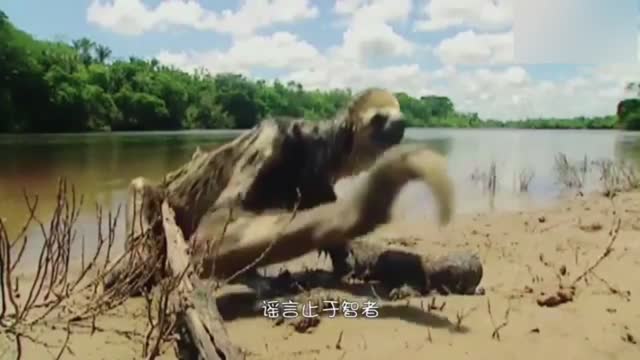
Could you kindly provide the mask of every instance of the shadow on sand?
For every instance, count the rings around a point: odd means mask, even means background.
[[[328,298],[333,291],[337,291],[361,298],[368,298],[377,303],[378,316],[374,319],[367,319],[374,321],[378,319],[400,319],[409,323],[432,328],[446,328],[452,331],[464,333],[470,330],[464,326],[458,326],[436,310],[430,310],[420,305],[415,305],[405,300],[393,301],[387,296],[389,292],[378,285],[363,283],[346,283],[336,279],[332,272],[324,270],[310,270],[291,274],[286,271],[275,277],[253,275],[250,280],[242,282],[248,287],[240,287],[220,293],[217,297],[217,303],[220,313],[225,321],[231,321],[242,318],[251,318],[264,317],[263,306],[263,301],[270,300],[277,300],[286,301],[293,298],[293,296],[312,292],[318,296]]]

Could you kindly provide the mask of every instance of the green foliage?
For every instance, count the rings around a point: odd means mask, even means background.
[[[30,35],[14,27],[5,14],[0,10],[0,112],[0,132],[67,132],[123,130],[155,130],[237,128],[251,128],[265,118],[276,117],[304,118],[309,121],[331,118],[345,107],[352,95],[350,89],[318,90],[305,90],[300,84],[293,82],[267,84],[264,80],[253,81],[237,74],[220,74],[213,76],[201,71],[192,74],[159,64],[156,59],[146,60],[133,57],[111,60],[111,49],[86,38],[76,39],[69,44],[35,39]],[[640,129],[638,99],[625,102],[623,115],[595,118],[555,119],[535,119],[505,122],[480,119],[477,114],[457,113],[451,99],[441,96],[412,97],[405,93],[398,93],[397,96],[410,127],[447,127],[466,128],[487,127],[600,129],[614,127],[617,122],[630,129]]]
[[[621,124],[627,129],[632,130],[640,130],[640,98],[633,98],[621,101],[618,105],[618,109],[617,114]]]

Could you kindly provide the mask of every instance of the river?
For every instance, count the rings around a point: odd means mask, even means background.
[[[55,204],[56,183],[59,177],[66,177],[75,188],[77,194],[83,196],[83,205],[79,220],[78,233],[88,238],[96,237],[95,204],[100,203],[105,210],[114,210],[125,201],[127,184],[133,177],[142,176],[156,180],[188,160],[197,146],[207,149],[229,140],[239,133],[232,131],[180,131],[175,132],[113,133],[54,135],[0,135],[0,215],[12,235],[19,230],[28,213],[23,194],[38,195],[40,214],[50,214]],[[483,211],[494,209],[514,210],[534,206],[544,206],[557,197],[561,190],[555,175],[554,160],[558,153],[564,153],[571,161],[606,159],[622,160],[640,164],[640,134],[620,131],[568,130],[457,129],[408,129],[405,142],[420,142],[446,155],[450,163],[450,172],[456,180],[458,212]],[[428,191],[418,185],[411,185],[402,195],[398,205],[402,211],[418,218],[432,211]],[[496,164],[496,195],[492,198],[471,175],[489,171],[491,164]],[[527,192],[518,191],[520,173],[528,171],[534,174]],[[358,182],[345,181],[337,185],[340,195]],[[588,190],[594,190],[598,183],[594,176],[587,184]],[[38,229],[30,230],[36,237]],[[117,228],[122,229],[122,221]]]

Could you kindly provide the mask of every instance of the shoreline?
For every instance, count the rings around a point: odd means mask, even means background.
[[[499,221],[501,217],[511,217],[524,216],[528,213],[543,213],[547,211],[555,211],[568,206],[572,206],[579,202],[597,201],[606,197],[597,191],[594,190],[581,196],[572,196],[568,194],[559,194],[552,198],[541,201],[537,204],[533,201],[528,201],[525,207],[517,209],[505,209],[501,208],[480,210],[474,209],[458,212],[452,219],[451,223],[443,229],[436,229],[436,221],[432,213],[413,215],[413,219],[400,220],[408,216],[402,213],[403,209],[394,209],[393,222],[381,226],[370,234],[363,236],[367,238],[392,237],[420,237],[420,233],[413,233],[414,228],[421,232],[421,226],[427,226],[430,231],[436,231],[441,234],[445,234],[460,225],[478,218],[490,218]],[[117,256],[121,254],[123,250],[120,246],[124,246],[124,239],[116,233],[116,238],[110,254]],[[37,265],[37,257],[33,257],[34,263],[24,263],[24,257],[15,269]],[[35,270],[31,272],[16,272],[22,279],[28,279],[35,275]],[[313,254],[309,253],[289,262],[295,264]],[[79,268],[80,260],[72,260],[70,266]],[[87,258],[96,248],[94,243],[87,250]],[[80,255],[76,244],[71,254]],[[617,193],[628,196],[635,193],[635,191]],[[85,224],[81,227],[89,227],[96,224]],[[287,266],[288,262],[281,265],[275,265],[275,267]],[[119,219],[117,223],[122,223],[123,219]],[[480,200],[474,203],[479,204]],[[400,235],[393,234],[400,233]]]
[[[119,135],[161,135],[184,134],[204,134],[208,133],[231,134],[240,133],[251,129],[252,128],[240,129],[212,128],[204,128],[188,129],[165,130],[101,130],[70,132],[0,132],[0,139],[14,137],[30,137],[67,136],[98,135],[102,136]],[[450,130],[473,131],[484,130],[493,131],[497,130],[512,131],[518,130],[523,131],[577,131],[600,132],[612,132],[637,133],[637,130],[626,129],[614,127],[606,128],[582,128],[574,127],[559,128],[555,127],[541,128],[511,127],[446,127],[436,126],[432,127],[428,126],[408,126],[407,129],[421,130],[425,129],[432,130]]]

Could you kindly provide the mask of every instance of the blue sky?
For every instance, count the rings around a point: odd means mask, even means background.
[[[115,57],[153,57],[189,71],[202,66],[212,72],[235,71],[257,78],[295,80],[310,88],[350,87],[356,89],[372,86],[380,86],[417,95],[437,94],[450,96],[459,110],[475,112],[486,118],[521,118],[535,116],[569,116],[610,114],[624,94],[624,82],[640,79],[638,20],[640,0],[615,0],[617,7],[610,6],[613,0],[536,0],[534,7],[531,0],[334,0],[67,0],[60,2],[37,0],[8,0],[1,7],[16,25],[40,38],[69,40],[85,36],[112,49]],[[577,61],[570,56],[580,54]]]

